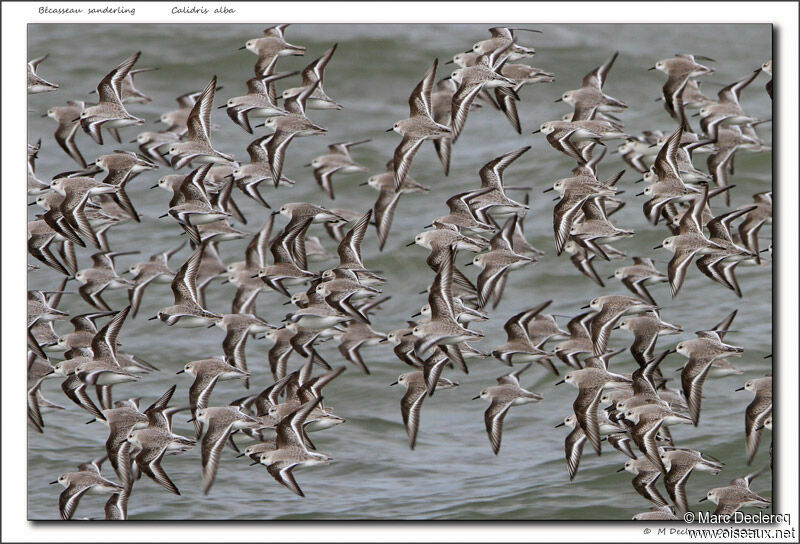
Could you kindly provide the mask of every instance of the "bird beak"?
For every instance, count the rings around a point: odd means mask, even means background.
[[[610,276],[606,279],[612,279],[616,277],[613,275]]]
[[[554,188],[552,187],[549,188],[543,191],[543,193],[546,193],[554,190]]]
[[[474,264],[473,262],[468,262],[470,263],[467,263],[463,266],[470,266]]]
[[[694,114],[690,117],[699,117],[700,115],[700,113],[698,112]]]
[[[48,486],[49,485],[57,484],[58,483],[57,479],[56,481],[49,482]]]
[[[288,301],[287,301],[281,304],[284,306],[291,304],[291,300],[290,300]]]
[[[390,384],[388,385],[392,386],[396,385],[400,382],[396,381]]]
[[[26,205],[28,206],[32,206],[36,204],[35,200],[34,202],[31,202]]]
[[[560,423],[553,427],[555,428],[557,428],[567,425],[563,422]]]
[[[480,395],[478,395],[474,397],[473,396],[472,400],[476,400],[480,398]]]
[[[388,129],[384,132],[391,132],[395,129],[392,127]]]
[[[744,387],[741,387],[735,390],[736,392],[741,391],[745,389]]]
[[[359,186],[364,186],[368,185],[368,182],[362,182],[364,183],[360,183]]]
[[[622,472],[626,469],[623,467],[619,469],[615,472]]]
[[[557,386],[565,383],[565,380],[561,380],[555,384]]]
[[[634,182],[636,184],[644,182],[644,178],[639,179]]]
[[[158,318],[158,316],[156,315],[154,316],[153,316],[147,319],[150,320],[154,320]]]
[[[707,500],[707,497],[704,497],[702,498],[697,502],[702,502]]]
[[[181,369],[180,371],[176,372],[176,376],[178,374],[181,374],[185,372],[185,369]]]
[[[654,247],[653,249],[656,250],[654,249],[659,249],[663,248],[663,244],[659,244],[659,245]]]
[[[654,70],[657,68],[654,66],[652,67],[651,67],[647,70],[650,71]]]
[[[563,100],[563,98],[559,98],[555,100],[554,99],[554,103],[562,102]]]
[[[539,129],[537,130],[532,132],[531,134],[535,134],[541,132],[541,129]]]
[[[44,118],[48,116],[48,115],[46,113],[44,114],[43,114],[39,117]]]
[[[190,418],[188,421],[187,419],[187,423],[190,422],[192,422],[196,420],[196,417],[194,417]]]
[[[244,454],[246,453],[240,453],[240,454],[236,456],[236,458],[240,458],[246,455]]]
[[[582,309],[586,309],[590,308],[590,305],[586,305],[582,307],[580,308]]]
[[[218,109],[223,109],[227,107],[227,104],[223,104],[225,105],[218,106],[217,110]]]
[[[413,241],[411,242],[407,244],[406,243],[406,247],[410,247],[414,245],[415,245],[415,243],[417,242]]]
[[[642,192],[636,194],[635,196],[643,196],[645,194],[642,190]]]
[[[413,318],[421,315],[421,312],[418,312],[416,313],[411,316]]]
[[[242,47],[238,48],[238,50],[242,50],[246,49],[246,46],[240,46]]]
[[[445,65],[449,64],[453,64],[454,63],[454,59],[453,61],[452,59],[444,63]],[[759,70],[760,72],[760,69]]]

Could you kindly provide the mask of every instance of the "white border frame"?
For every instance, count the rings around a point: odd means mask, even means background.
[[[101,23],[234,23],[261,20],[315,23],[378,22],[407,23],[442,22],[479,23],[498,18],[543,22],[607,23],[676,22],[775,23],[775,50],[780,52],[775,93],[780,100],[776,164],[779,197],[775,201],[780,244],[775,247],[780,267],[775,291],[779,306],[776,364],[781,364],[776,396],[780,401],[780,439],[776,441],[781,475],[775,499],[782,513],[790,513],[793,527],[798,527],[798,443],[795,418],[798,413],[798,342],[798,168],[798,4],[793,2],[591,3],[528,2],[431,2],[427,3],[387,2],[220,3],[214,2],[110,2],[91,5],[134,8],[137,15],[38,15],[38,8],[48,3],[4,2],[2,6],[2,262],[2,355],[2,541],[48,541],[71,542],[114,541],[262,541],[415,541],[597,541],[614,542],[687,540],[687,535],[658,535],[654,524],[649,535],[642,524],[578,522],[569,525],[552,522],[464,524],[453,523],[309,524],[173,523],[134,523],[124,526],[96,524],[33,523],[26,521],[26,452],[18,440],[26,435],[26,420],[19,415],[22,402],[23,320],[13,318],[25,314],[26,269],[15,258],[27,253],[21,227],[25,221],[23,144],[18,131],[27,124],[23,81],[28,23],[96,22]],[[170,15],[172,6],[233,7],[234,15]],[[48,7],[91,7],[89,2],[54,3]],[[654,14],[665,14],[655,21]]]

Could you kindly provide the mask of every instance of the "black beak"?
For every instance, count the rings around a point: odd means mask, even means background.
[[[240,46],[242,47],[238,48],[238,50],[242,50],[246,49],[246,46]]]
[[[187,423],[190,422],[192,422],[196,420],[196,417],[194,417],[190,418],[188,421],[187,419]]]
[[[157,184],[154,185],[150,187],[150,189],[154,189],[159,187],[159,185]]]
[[[240,458],[246,455],[244,454],[246,453],[240,453],[240,454],[236,456],[236,458]]]
[[[138,141],[135,139],[130,141],[128,142],[130,143],[135,143]]]
[[[559,98],[555,100],[554,99],[554,103],[562,102],[563,100],[563,98]]]
[[[541,132],[541,129],[539,129],[537,130],[532,132],[531,134],[535,134]]]
[[[651,71],[656,69],[656,67],[654,66],[649,68],[648,67],[648,71]]]
[[[567,425],[563,422],[560,423],[553,427],[555,428],[557,428]]]
[[[444,63],[445,65],[449,64],[453,64],[454,63],[454,59],[453,61],[452,59]],[[759,70],[760,72],[760,69]]]
[[[395,129],[393,127],[388,129],[384,132],[391,132]]]
[[[700,115],[700,113],[698,112],[694,114],[693,113],[692,117],[699,117]]]
[[[413,318],[421,315],[421,312],[418,312],[416,313],[411,316]]]
[[[544,190],[543,193],[546,193],[554,190],[554,188],[552,187],[549,188]]]
[[[185,372],[185,369],[181,369],[180,371],[176,372],[176,376],[178,374],[181,374]]]
[[[396,381],[390,384],[388,385],[392,386],[396,385],[400,382]]]
[[[43,114],[39,117],[44,118],[48,116],[48,115],[46,113],[44,114]]]
[[[745,389],[744,387],[741,387],[735,390],[736,392],[741,391]]]
[[[556,386],[560,385],[565,383],[565,380],[560,380],[560,381],[555,383]]]
[[[697,502],[702,502],[707,500],[707,497],[704,497],[702,498]]]
[[[623,472],[625,469],[625,467],[623,467],[619,469],[615,472]]]
[[[480,398],[480,395],[478,395],[474,397],[473,396],[472,400],[476,400]]]
[[[49,485],[57,484],[58,482],[58,480],[50,482],[49,482],[48,486]]]
[[[606,279],[612,279],[616,277],[613,275],[610,276]]]
[[[636,194],[635,196],[643,196],[645,194],[642,190],[642,192]]]
[[[226,103],[225,105],[218,106],[217,110],[218,109],[223,109],[227,107]]]
[[[582,309],[586,309],[590,308],[590,305],[586,305],[582,307],[580,308]]]
[[[654,247],[653,249],[656,250],[654,249],[659,249],[663,248],[663,244],[659,244],[659,245]]]
[[[406,243],[406,247],[410,247],[416,244],[416,243],[417,242],[413,241],[411,242],[407,244]]]
[[[157,315],[149,318],[147,319],[149,320],[153,320],[158,319],[158,316]]]
[[[32,206],[36,204],[35,200],[34,202],[31,202],[26,205],[28,206]]]
[[[79,117],[77,118],[76,118],[71,121],[72,123],[76,122],[80,120],[80,117]]]

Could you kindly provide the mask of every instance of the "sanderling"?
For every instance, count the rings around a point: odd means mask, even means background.
[[[431,67],[415,88],[409,98],[410,115],[408,119],[398,121],[390,128],[386,132],[394,131],[403,136],[401,142],[394,151],[394,173],[395,187],[399,188],[407,174],[414,156],[425,139],[438,139],[448,137],[452,134],[450,127],[440,124],[433,119],[432,91],[439,59],[435,59]]]
[[[526,390],[520,386],[519,376],[533,364],[529,363],[523,367],[506,375],[497,378],[499,385],[483,389],[473,400],[481,398],[490,401],[490,405],[485,414],[485,426],[493,451],[497,456],[501,444],[504,418],[511,406],[539,402],[544,398],[540,395]]]

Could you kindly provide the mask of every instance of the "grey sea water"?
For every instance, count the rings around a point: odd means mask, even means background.
[[[265,471],[225,450],[215,485],[208,496],[202,496],[200,450],[165,458],[162,465],[183,493],[176,498],[146,477],[136,482],[129,506],[130,519],[490,519],[583,520],[627,519],[650,506],[630,486],[631,473],[616,473],[626,458],[606,445],[600,458],[587,447],[576,480],[569,482],[564,456],[565,429],[553,427],[571,413],[576,391],[536,365],[523,376],[522,385],[545,396],[540,404],[515,407],[507,416],[500,455],[493,455],[483,426],[484,402],[469,400],[509,369],[493,358],[471,363],[469,375],[447,372],[462,385],[425,401],[416,451],[409,450],[400,412],[401,389],[388,386],[407,368],[384,344],[361,352],[372,373],[367,377],[351,366],[325,390],[326,401],[347,423],[312,436],[318,448],[337,459],[329,466],[295,471],[307,497],[303,500],[277,484]],[[646,70],[658,60],[683,51],[712,57],[716,72],[702,81],[707,96],[756,69],[773,54],[770,25],[529,25],[544,34],[521,33],[518,42],[537,48],[531,64],[556,74],[556,82],[523,87],[519,109],[524,134],[517,135],[500,112],[485,107],[472,113],[453,152],[451,174],[445,178],[431,143],[424,144],[409,173],[433,191],[401,197],[387,247],[380,253],[372,227],[363,245],[364,262],[389,278],[384,290],[393,297],[372,320],[381,332],[398,328],[427,301],[422,292],[434,277],[425,264],[426,250],[405,245],[435,217],[446,213],[445,200],[452,194],[479,186],[478,168],[495,157],[528,144],[534,147],[506,171],[506,184],[531,186],[531,209],[525,223],[527,238],[546,254],[538,263],[511,274],[503,301],[481,328],[487,338],[476,346],[486,350],[505,341],[502,324],[516,312],[552,298],[552,313],[574,315],[596,295],[629,293],[614,279],[601,288],[577,272],[565,254],[557,258],[553,242],[551,196],[541,192],[575,166],[533,132],[542,122],[560,118],[567,108],[553,101],[616,50],[621,52],[603,90],[630,105],[621,116],[630,134],[649,129],[674,130],[674,123],[658,102],[665,74]],[[331,203],[302,165],[336,141],[372,138],[371,143],[353,149],[354,159],[379,174],[400,138],[384,130],[408,114],[407,97],[436,56],[440,59],[439,78],[449,73],[443,62],[487,36],[487,25],[296,25],[286,31],[289,42],[308,46],[307,56],[280,59],[279,71],[300,69],[337,41],[340,45],[326,71],[325,90],[345,108],[340,111],[310,111],[309,117],[330,130],[327,136],[294,139],[289,149],[284,173],[299,183],[290,189],[261,188],[274,209],[284,202],[307,201],[364,212],[378,194],[360,185],[370,174],[334,176],[336,200]],[[159,114],[176,107],[174,96],[202,88],[215,73],[224,88],[216,94],[215,108],[230,97],[244,94],[256,56],[237,49],[269,24],[246,25],[29,25],[28,58],[51,54],[38,71],[61,87],[55,92],[28,97],[28,143],[43,139],[36,171],[41,180],[77,167],[54,142],[55,122],[39,115],[69,99],[94,100],[88,93],[108,71],[133,52],[142,50],[138,66],[160,68],[137,76],[136,85],[154,99],[150,104],[129,104],[130,113],[148,120],[142,130],[159,130]],[[745,374],[706,381],[700,427],[674,426],[675,445],[702,450],[727,464],[721,474],[693,473],[686,490],[693,509],[709,508],[696,501],[710,489],[767,464],[770,435],[766,434],[752,468],[745,465],[744,412],[752,394],[734,391],[747,380],[771,372],[772,298],[771,266],[737,268],[744,299],[710,281],[692,265],[682,291],[672,300],[666,285],[652,288],[666,321],[682,325],[687,333],[660,341],[661,348],[711,326],[736,308],[740,312],[727,341],[747,348],[743,357],[733,361]],[[134,383],[114,387],[115,398],[141,397],[145,407],[172,384],[179,384],[173,404],[187,404],[190,377],[174,375],[187,361],[221,354],[221,329],[176,329],[147,319],[172,301],[168,284],[148,286],[138,318],[127,322],[119,336],[124,349],[162,369]],[[45,396],[68,409],[44,414],[45,434],[28,431],[28,518],[57,520],[59,487],[46,484],[103,452],[108,430],[65,398],[56,379],[42,386]],[[157,219],[167,210],[168,194],[148,188],[170,171],[163,167],[138,177],[127,187],[143,222],[111,229],[109,240],[113,250],[142,250],[142,255],[119,258],[118,271],[155,252],[176,246],[184,237],[171,218]],[[615,245],[630,255],[653,256],[664,271],[671,254],[652,250],[668,233],[666,227],[649,225],[642,214],[637,173],[628,170],[618,185],[627,206],[614,217],[617,226],[636,230],[636,236]],[[737,153],[731,206],[747,204],[754,193],[772,189],[771,153]],[[212,141],[218,149],[246,162],[245,146],[253,139],[214,108]],[[266,341],[250,340],[246,349],[254,393],[270,384]],[[766,120],[773,116],[763,74],[742,95],[744,110]],[[278,294],[269,292],[259,296],[258,314],[277,324],[289,309]],[[76,140],[87,161],[118,148],[136,149],[132,143],[115,144],[109,135],[101,149],[82,131]],[[216,280],[206,289],[209,308],[228,312],[235,289]],[[249,220],[242,228],[254,233],[269,213],[237,192],[233,194]],[[239,381],[219,383],[212,394],[211,405],[222,405],[246,394]],[[29,289],[55,289],[61,278],[47,267],[29,274]],[[85,495],[75,517],[102,515],[104,497]],[[221,254],[226,262],[242,259],[247,240],[222,243]],[[661,367],[676,388],[683,358],[672,354]],[[617,155],[608,155],[599,167],[599,176],[608,177],[625,167]],[[90,310],[78,296],[63,297],[62,309],[74,314]],[[346,364],[331,341],[319,348],[331,364]],[[603,279],[630,261],[595,262]],[[105,298],[114,309],[128,304],[124,291],[106,291]],[[635,364],[626,353],[613,360],[613,370],[631,372]],[[633,339],[622,330],[613,333],[611,347],[626,348]],[[193,428],[183,413],[175,417],[176,432],[191,436]],[[771,497],[769,472],[754,483],[754,490]],[[334,244],[317,224],[310,229],[334,254]],[[766,143],[773,143],[768,122],[757,129]],[[186,247],[170,263],[176,270],[189,253]],[[78,265],[89,266],[91,250],[81,250]],[[123,142],[134,139],[138,129],[123,129]],[[70,332],[68,323],[55,324],[59,333]],[[705,168],[705,156],[699,155],[694,165]],[[760,236],[771,238],[770,226]],[[302,362],[293,356],[291,369]]]

